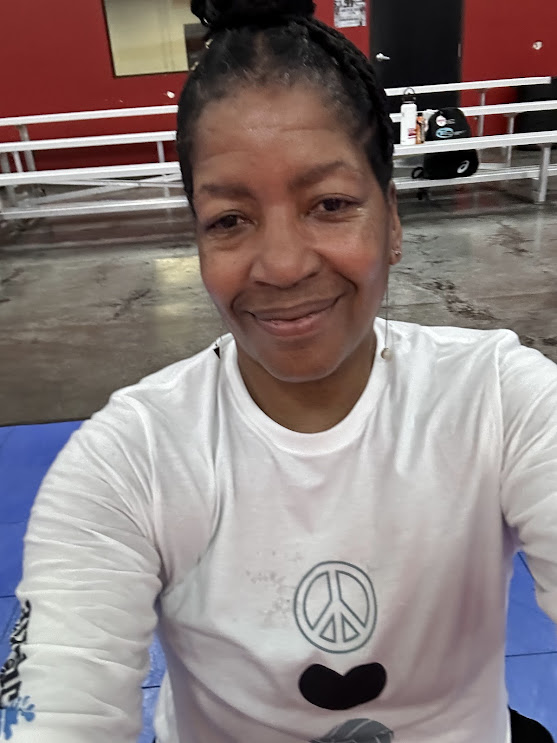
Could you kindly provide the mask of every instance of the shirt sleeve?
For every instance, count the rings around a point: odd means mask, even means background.
[[[507,523],[516,530],[535,581],[537,599],[540,607],[557,623],[557,365],[538,352],[520,345],[516,336],[508,332],[505,342],[501,343],[499,360],[503,429],[504,435],[501,492],[503,510]]]
[[[159,555],[155,545],[151,515],[149,446],[140,413],[134,401],[115,395],[107,407],[74,434],[49,471],[36,498],[25,539],[23,578],[17,590],[23,613],[11,640],[12,651],[1,674],[0,739],[20,743],[97,743],[102,740],[135,743],[141,730],[142,684],[149,670],[149,647],[157,620],[155,603],[161,588]]]

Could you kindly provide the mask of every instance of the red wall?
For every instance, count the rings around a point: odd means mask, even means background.
[[[4,29],[2,41],[3,70],[10,70],[11,74],[3,77],[0,101],[0,117],[11,116],[152,105],[164,105],[174,102],[165,94],[169,91],[179,94],[185,78],[184,73],[115,78],[112,70],[111,57],[101,0],[3,0],[0,4],[0,27]],[[139,119],[63,123],[52,125],[33,125],[30,129],[31,139],[64,136],[78,136],[146,130],[146,124]],[[67,166],[133,162],[136,158],[131,147],[63,151],[63,165]],[[36,154],[37,166],[44,168],[60,166],[62,151]],[[149,117],[148,128],[153,130],[173,128],[172,117]],[[4,139],[9,130],[16,139],[12,129],[0,129],[0,138]],[[149,150],[156,160],[155,144]]]
[[[10,73],[2,77],[0,101],[0,117],[6,116],[96,109],[168,104],[174,101],[167,96],[167,90],[179,95],[185,78],[183,73],[114,78],[101,0],[0,0],[0,26],[3,30],[0,47],[1,69]],[[526,4],[519,0],[465,0],[462,70],[462,80],[474,80],[516,76],[549,75],[557,76],[557,0],[531,0]],[[173,128],[173,116],[153,117],[148,120],[130,119],[34,126],[30,129],[32,138],[87,135]],[[138,148],[126,147],[37,153],[38,167],[58,167],[63,156],[65,166],[137,161]],[[346,29],[346,35],[369,55],[369,27]],[[333,24],[333,0],[316,0],[318,17],[329,24]],[[515,94],[510,89],[489,92],[488,102],[513,101]],[[505,127],[501,117],[487,117],[486,132],[492,133]],[[17,139],[15,129],[0,129],[0,139]],[[463,105],[477,102],[477,93],[463,95]],[[155,157],[155,147],[149,145],[142,148],[142,156]],[[544,45],[540,51],[533,50],[534,41],[542,41]],[[168,157],[172,156],[173,146],[167,145]]]
[[[166,104],[174,102],[167,95],[167,91],[179,94],[185,78],[184,73],[115,78],[112,71],[111,58],[101,0],[0,0],[0,27],[4,30],[0,47],[1,69],[10,73],[2,77],[0,101],[0,117],[4,116]],[[462,70],[462,80],[474,80],[516,76],[549,75],[557,76],[557,0],[531,0],[526,4],[519,0],[465,0]],[[173,116],[150,118],[147,123],[138,119],[115,120],[34,126],[30,129],[32,138],[97,134],[173,128]],[[64,152],[64,165],[112,162],[131,162],[137,159],[137,149],[126,147]],[[346,35],[369,55],[369,27],[346,29]],[[318,17],[329,24],[333,24],[333,0],[316,0]],[[50,167],[60,163],[62,153],[46,153],[37,154],[38,167]],[[488,102],[512,101],[515,94],[510,89],[489,92]],[[505,126],[500,117],[487,117],[487,134]],[[15,130],[0,129],[0,140],[17,138]],[[463,104],[477,103],[477,93],[463,95]],[[544,43],[541,51],[535,51],[532,45],[536,40]],[[154,146],[142,151],[155,154]],[[170,144],[167,149],[169,157],[173,148]]]
[[[557,0],[530,0],[526,3],[521,0],[465,0],[465,11],[463,41],[462,80],[469,81],[502,78],[540,76],[557,76]],[[487,103],[514,102],[516,98],[515,90],[499,89],[488,93]],[[503,117],[486,117],[486,135],[505,130],[506,125]],[[462,97],[462,105],[475,105],[478,101],[478,93],[468,93]],[[535,41],[543,41],[543,47],[538,52],[532,47]]]
[[[2,78],[0,101],[0,117],[126,107],[170,104],[176,101],[167,96],[168,91],[179,95],[185,79],[185,73],[163,74],[117,78],[113,74],[109,44],[101,0],[0,0],[0,26],[3,30],[0,48],[2,70],[11,72]],[[149,118],[145,121],[138,118],[30,126],[30,135],[32,139],[170,129],[174,126],[173,115]],[[139,157],[156,157],[155,145],[101,148],[36,153],[36,161],[39,168],[60,167],[62,157],[64,167],[83,165],[134,162]],[[347,36],[367,54],[369,50],[369,28],[347,29]],[[317,17],[328,23],[333,23],[333,0],[317,0]],[[1,128],[0,140],[17,139],[16,129]],[[173,157],[173,145],[167,145],[167,157]]]

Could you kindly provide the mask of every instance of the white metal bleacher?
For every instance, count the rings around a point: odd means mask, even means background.
[[[85,186],[89,183],[95,183],[94,194],[98,198],[106,188],[110,191],[155,187],[176,188],[180,191],[179,195],[136,200],[97,200],[79,203],[61,203],[71,198],[66,194],[58,194],[37,199],[37,203],[26,203],[4,209],[3,216],[8,219],[20,219],[44,216],[82,215],[97,213],[116,212],[124,210],[135,211],[184,206],[186,201],[180,181],[178,162],[159,162],[133,165],[94,167],[18,173],[0,175],[0,187],[42,184],[71,184]],[[551,146],[557,143],[557,130],[552,131],[480,137],[450,141],[425,143],[419,146],[419,153],[451,151],[473,148],[479,150],[502,147],[537,144],[542,147],[540,166],[518,167],[502,170],[479,172],[475,176],[446,180],[414,180],[407,178],[396,178],[398,190],[409,190],[483,182],[529,179],[536,180],[538,184],[536,200],[541,203],[546,199],[548,177],[557,174],[557,166],[550,163]],[[416,155],[416,145],[396,145],[395,159]],[[115,179],[125,179],[122,183]]]
[[[551,84],[552,77],[512,78],[449,84],[423,85],[412,88],[417,95],[429,93],[454,92],[477,91],[480,93],[480,106],[485,106],[487,94],[490,90],[511,87],[518,87]],[[387,95],[392,97],[404,95],[408,87],[405,88],[400,87],[396,88],[391,88],[386,90]],[[478,136],[483,136],[484,130],[484,122],[483,115],[480,113],[478,125]]]
[[[0,189],[4,188],[7,197],[0,204],[0,216],[6,219],[21,219],[43,216],[80,215],[104,212],[129,211],[176,207],[185,205],[177,162],[165,162],[163,143],[175,140],[175,131],[163,131],[40,140],[31,140],[26,126],[36,124],[168,114],[175,114],[177,105],[162,106],[0,118],[0,127],[14,126],[18,128],[21,141],[0,143],[0,162],[3,173],[0,177]],[[396,159],[436,152],[473,148],[479,150],[503,147],[510,153],[515,145],[537,144],[543,149],[539,166],[510,167],[511,161],[508,155],[506,168],[479,172],[472,177],[431,181],[396,178],[397,187],[402,190],[458,185],[464,183],[511,180],[524,178],[538,180],[537,201],[545,200],[548,178],[557,173],[557,166],[551,166],[551,146],[557,142],[557,131],[513,134],[514,116],[523,111],[557,109],[557,100],[529,103],[470,106],[463,109],[467,116],[477,116],[482,120],[485,115],[502,114],[510,116],[508,134],[495,137],[481,136],[465,140],[426,143],[422,145],[395,146]],[[156,143],[158,162],[119,166],[91,167],[36,171],[32,152],[47,150],[145,143]],[[479,90],[485,104],[485,93],[488,89],[514,86],[547,84],[552,78],[538,77],[414,87],[415,93],[440,92],[460,90]],[[21,186],[42,186],[52,184],[83,187],[77,191],[44,195],[31,194],[22,198],[15,189]],[[102,199],[103,195],[125,190],[163,188],[164,196],[138,199]],[[406,89],[397,88],[386,91],[389,96],[399,95]],[[8,155],[13,157],[16,173],[11,172]],[[20,153],[25,157],[27,172],[23,168]],[[178,189],[178,195],[170,196],[170,189]],[[400,120],[400,115],[392,114],[393,121]]]

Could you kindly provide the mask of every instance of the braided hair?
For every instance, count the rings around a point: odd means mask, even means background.
[[[308,83],[320,91],[354,139],[362,145],[370,165],[384,194],[387,192],[393,169],[393,135],[385,92],[378,83],[369,59],[342,34],[314,18],[315,5],[311,0],[191,0],[191,10],[207,28],[206,49],[197,67],[191,71],[179,101],[177,129],[177,148],[185,191],[193,209],[192,155],[196,125],[205,106],[210,102],[224,99],[243,87],[263,87],[276,83],[289,87],[297,83]]]

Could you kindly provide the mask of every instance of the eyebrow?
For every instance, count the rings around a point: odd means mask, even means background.
[[[254,198],[249,188],[240,183],[216,184],[218,183],[207,183],[200,186],[198,193],[200,194],[204,193],[212,196],[236,199],[249,198]]]
[[[339,170],[346,170],[359,175],[360,173],[343,160],[336,160],[331,162],[318,165],[295,177],[289,184],[290,190],[298,190],[307,188],[318,183],[329,175]],[[199,189],[198,194],[207,194],[216,197],[221,197],[235,199],[253,199],[253,192],[245,185],[238,182],[233,182],[229,183],[205,183]]]
[[[342,160],[336,160],[331,162],[318,165],[293,179],[289,185],[294,190],[309,187],[319,182],[329,175],[339,170],[346,170],[354,174],[361,174],[346,162]]]

